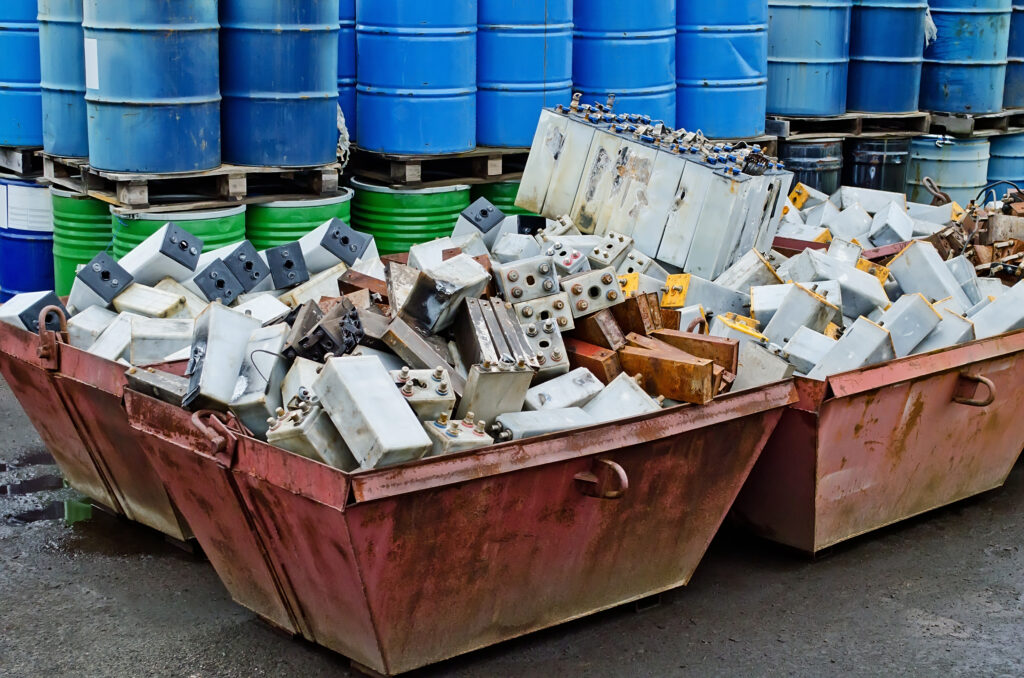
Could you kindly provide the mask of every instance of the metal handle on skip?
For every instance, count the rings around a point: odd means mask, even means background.
[[[37,354],[40,359],[52,361],[57,358],[57,341],[66,341],[67,335],[67,319],[62,309],[57,306],[50,305],[41,309],[38,320],[38,328],[39,344],[37,348]],[[55,332],[48,329],[48,320],[55,315],[59,325],[59,331]]]
[[[994,402],[996,395],[996,387],[992,380],[984,376],[965,373],[961,373],[953,400],[957,403],[969,406],[982,408],[986,407]],[[984,386],[988,391],[988,397],[981,399],[975,397],[979,385]]]
[[[218,464],[225,468],[229,468],[235,463],[236,455],[238,434],[247,435],[252,435],[233,414],[226,414],[211,410],[200,410],[193,413],[191,419],[193,424],[211,443],[213,448],[212,453]]]
[[[592,466],[591,470],[578,473],[574,476],[577,486],[584,495],[604,499],[618,499],[623,497],[629,486],[628,477],[624,469],[616,462],[606,459],[595,459]]]

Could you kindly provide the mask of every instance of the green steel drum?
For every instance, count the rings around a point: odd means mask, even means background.
[[[69,294],[78,266],[86,264],[98,253],[105,250],[110,246],[112,238],[111,218],[107,204],[83,195],[50,187],[53,218],[53,250],[56,293],[61,296]]]
[[[114,256],[119,259],[168,222],[173,222],[204,241],[204,252],[244,240],[246,228],[245,217],[245,205],[226,209],[154,213],[133,213],[111,208],[111,219],[113,228]]]
[[[352,179],[351,183],[355,191],[352,203],[352,226],[356,229],[374,235],[380,255],[406,252],[412,245],[450,235],[460,214],[470,203],[470,186],[464,185],[422,189],[394,189],[369,183],[363,180]]]
[[[484,197],[508,216],[524,214],[531,215],[534,214],[514,205],[521,182],[499,182],[495,183],[474,185],[471,190],[472,200]]]
[[[324,199],[281,201],[249,206],[246,213],[246,237],[260,250],[278,246],[296,240],[330,219],[338,218],[349,224],[353,191],[345,187],[342,195]]]

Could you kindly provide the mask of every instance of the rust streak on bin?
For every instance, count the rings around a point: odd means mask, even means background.
[[[73,413],[56,387],[54,370],[58,368],[65,344],[53,342],[50,355],[44,359],[39,357],[39,348],[44,345],[40,336],[0,322],[0,371],[45,445],[57,463],[63,475],[72,487],[118,513],[123,511],[89,444],[81,435]],[[50,331],[45,335],[54,336]]]
[[[286,609],[303,635],[381,673],[400,673],[687,583],[782,413],[797,397],[791,381],[728,396],[701,408],[682,407],[624,421],[380,470],[347,474],[249,438],[231,439],[218,459],[233,470],[232,490],[225,489],[227,470],[214,473],[217,462],[184,411],[128,390],[125,399],[132,425],[140,430],[164,480],[235,599],[266,618],[271,608]],[[620,499],[596,499],[587,480],[606,471],[623,473],[629,487]]]
[[[1024,407],[1024,330],[931,353],[898,360],[831,377],[826,383],[797,379],[802,401],[786,412],[737,501],[734,514],[761,536],[812,553],[865,533],[1001,486],[1024,446],[1024,428],[1019,424]],[[980,375],[994,384],[994,400],[986,405],[988,388],[976,380]]]
[[[90,441],[95,456],[99,458],[121,505],[127,517],[180,541],[186,541],[192,537],[191,531],[172,503],[159,476],[137,442],[122,403],[126,383],[125,366],[93,355],[65,344],[61,346],[61,368],[55,376],[56,387],[77,416],[83,436]]]

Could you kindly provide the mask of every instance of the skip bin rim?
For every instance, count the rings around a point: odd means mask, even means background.
[[[826,385],[826,395],[818,410],[828,401],[851,396],[878,388],[895,385],[937,374],[962,369],[965,365],[984,360],[989,360],[1015,352],[1024,351],[1024,328],[927,352],[894,359],[829,376],[822,382],[801,377],[794,377],[795,382]],[[921,362],[920,369],[894,380],[885,378],[885,373],[890,373],[893,366],[910,365]],[[940,367],[934,357],[955,352],[963,354],[962,358],[944,362]],[[996,345],[1019,338],[1019,345],[1015,348]],[[858,383],[857,375],[866,376],[865,383]]]
[[[522,471],[571,460],[588,458],[674,436],[729,423],[735,419],[782,410],[797,403],[799,396],[794,380],[790,379],[725,395],[704,406],[680,405],[642,415],[521,440],[500,443],[483,448],[434,457],[428,457],[390,467],[347,472],[277,447],[268,442],[238,433],[234,434],[237,439],[288,455],[295,464],[312,463],[330,470],[339,480],[339,496],[348,497],[344,506],[334,506],[341,511],[350,506]],[[571,439],[583,439],[542,454],[527,454],[529,448]],[[257,470],[239,465],[237,456],[229,465],[232,470],[263,478]],[[324,496],[313,496],[306,487],[292,486],[292,491],[319,503],[324,503]],[[630,439],[625,441],[610,439],[604,434],[611,430],[620,430]],[[676,423],[662,422],[660,427],[654,422],[671,417],[677,419]],[[163,433],[144,426],[143,430],[163,438]],[[125,387],[125,391],[148,398],[146,394]],[[212,458],[210,451],[195,449],[196,453]],[[747,401],[737,408],[733,401]],[[193,430],[198,438],[203,434]],[[589,445],[584,441],[593,438]]]

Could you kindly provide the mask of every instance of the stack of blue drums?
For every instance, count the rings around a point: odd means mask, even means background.
[[[346,125],[350,138],[354,139],[356,124],[355,112],[356,108],[355,94],[356,80],[356,69],[355,0],[341,0],[339,6],[338,71],[337,79],[338,95],[338,102],[344,115]]]
[[[1012,7],[1011,0],[929,0],[930,11],[938,32],[937,39],[925,49],[920,101],[921,109],[954,113],[987,113],[1002,110],[1007,68],[1007,60]]]
[[[573,24],[572,20],[572,0],[479,0],[477,94],[477,143],[482,146],[523,147],[531,144],[541,108],[567,103],[571,97]]]
[[[846,112],[850,40],[851,0],[769,0],[768,75],[768,113],[795,116],[837,116]]]
[[[357,0],[357,82],[356,103],[357,137],[361,148],[376,152],[396,154],[444,154],[471,150],[476,147],[477,0],[447,0],[440,2],[397,0]]]
[[[90,165],[101,170],[143,173],[168,173],[210,169],[221,165],[221,131],[217,0],[84,0],[84,45]]]
[[[337,139],[339,0],[220,0],[220,59],[222,103],[222,157],[226,164],[291,167],[323,165],[336,159]]]
[[[43,141],[40,84],[39,35],[37,21],[36,0],[3,0],[0,4],[0,146],[41,146]]]
[[[645,114],[671,125],[676,118],[676,0],[650,0],[638,8],[618,0],[578,0],[574,7],[573,77],[574,89],[582,92],[584,103],[603,102],[611,95],[615,95],[615,109],[622,112]]]
[[[847,108],[852,111],[887,113],[914,112],[918,109],[928,4],[925,0],[854,0],[852,13],[848,95]]]
[[[677,0],[677,107],[676,126],[690,130],[702,130],[709,138],[734,139],[764,135],[767,91],[767,38],[768,16],[767,0],[739,0],[735,2],[709,2],[705,0]]]
[[[83,10],[82,0],[38,0],[41,77],[43,142],[45,152],[53,155],[67,157],[88,157],[88,140],[83,32],[82,26]]]
[[[1004,96],[1004,108],[1019,108],[1024,107],[1024,0],[1017,0],[1012,8],[1012,14],[1008,45],[1008,60]]]

